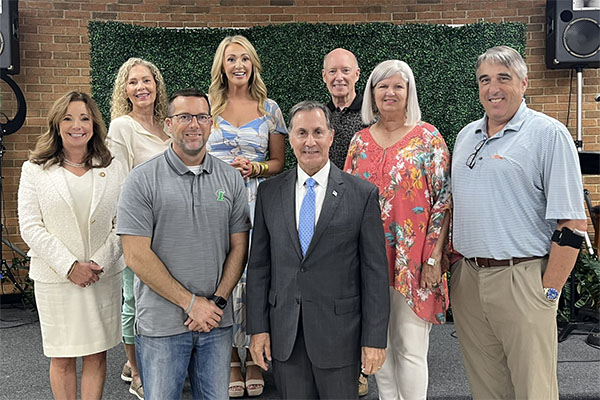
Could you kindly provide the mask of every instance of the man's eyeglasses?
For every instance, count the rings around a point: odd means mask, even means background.
[[[187,125],[191,123],[194,117],[195,117],[198,123],[202,125],[208,124],[211,120],[212,116],[208,114],[201,113],[199,114],[181,113],[173,115],[167,117],[172,118],[176,118],[180,124]]]
[[[471,170],[475,166],[477,159],[477,155],[478,153],[486,142],[488,138],[484,138],[478,143],[477,144],[474,149],[474,152],[470,154],[468,158],[467,159],[466,164]]]

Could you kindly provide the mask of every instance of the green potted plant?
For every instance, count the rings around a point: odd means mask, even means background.
[[[579,255],[573,270],[567,282],[564,287],[562,295],[563,303],[559,311],[559,320],[564,322],[575,320],[575,315],[570,315],[572,309],[569,303],[571,298],[575,299],[574,307],[577,311],[577,320],[584,321],[585,319],[595,321],[596,325],[600,319],[600,260],[596,254],[591,254],[586,250],[582,250]],[[589,335],[587,341],[592,345],[600,346],[600,337],[597,329]],[[575,286],[575,296],[571,297],[572,283],[573,278]]]

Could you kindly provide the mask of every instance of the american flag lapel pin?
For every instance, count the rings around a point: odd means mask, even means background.
[[[337,197],[338,194],[336,190],[333,190],[332,192],[333,196]]]

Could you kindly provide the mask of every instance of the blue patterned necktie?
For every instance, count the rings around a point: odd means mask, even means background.
[[[303,256],[305,255],[311,241],[314,232],[315,218],[315,201],[316,195],[314,189],[316,183],[313,178],[309,178],[304,182],[307,187],[307,191],[305,195],[300,209],[298,229],[298,233]]]

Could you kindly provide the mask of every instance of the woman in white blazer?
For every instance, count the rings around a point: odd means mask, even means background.
[[[115,233],[115,221],[118,197],[125,174],[119,163],[114,161],[105,144],[106,129],[97,106],[87,93],[71,92],[58,99],[51,108],[48,118],[48,130],[40,136],[29,158],[23,165],[18,195],[19,224],[22,237],[30,248],[30,277],[35,283],[34,287],[42,334],[44,354],[50,358],[50,380],[54,398],[77,398],[76,358],[82,356],[81,399],[101,399],[106,373],[106,350],[121,342],[120,310],[121,300],[121,272],[124,267],[120,239]]]

